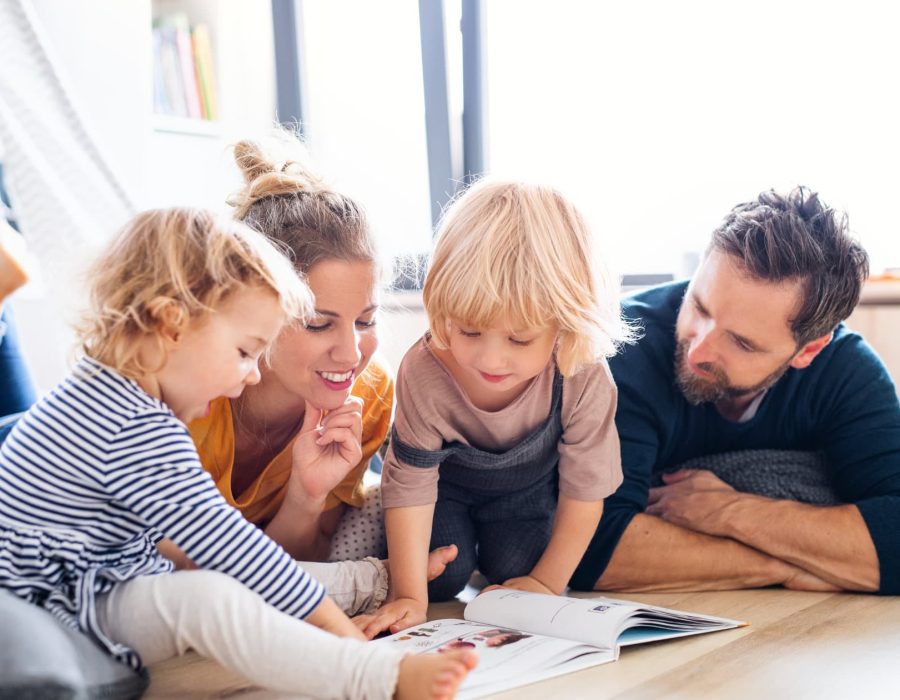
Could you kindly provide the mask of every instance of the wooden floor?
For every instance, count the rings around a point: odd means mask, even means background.
[[[750,627],[624,649],[616,662],[495,695],[498,700],[544,700],[548,698],[580,698],[629,700],[643,698],[757,700],[848,698],[852,700],[900,699],[900,597],[807,593],[770,589],[705,593],[634,594],[621,597],[674,608],[750,621]],[[152,683],[147,698],[276,698],[285,696],[254,688],[216,664],[192,654],[151,667]],[[434,604],[428,611],[431,618],[461,617],[462,603]]]

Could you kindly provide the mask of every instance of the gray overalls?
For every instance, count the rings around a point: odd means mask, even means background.
[[[408,465],[423,468],[441,468],[431,538],[431,548],[452,544],[458,545],[459,554],[442,575],[429,583],[429,600],[436,601],[451,599],[463,589],[476,568],[492,583],[501,583],[510,578],[529,574],[544,552],[549,542],[558,496],[558,444],[563,432],[561,419],[562,377],[557,369],[554,377],[550,412],[546,420],[519,444],[502,453],[491,452],[457,442],[445,443],[442,449],[433,451],[414,448],[399,440],[395,430],[392,435],[392,446],[396,457]]]

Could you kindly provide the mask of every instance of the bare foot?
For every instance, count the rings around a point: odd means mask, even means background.
[[[443,574],[448,564],[455,560],[458,554],[458,550],[456,544],[446,546],[437,548],[429,553],[427,571],[427,576],[428,582]]]
[[[454,544],[437,548],[430,552],[428,556],[427,569],[427,581],[433,580],[442,574],[445,570],[447,565],[453,561],[458,555],[458,547]],[[388,571],[389,579],[389,587],[385,602],[390,602],[395,599],[390,569],[389,560],[384,560],[384,564]]]
[[[453,698],[462,682],[468,674],[477,664],[478,659],[476,654],[470,650],[459,650],[437,654],[409,655],[401,659],[397,687],[394,696],[395,700],[443,700]]]

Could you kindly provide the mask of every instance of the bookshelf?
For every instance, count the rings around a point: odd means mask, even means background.
[[[219,118],[218,97],[218,77],[216,73],[209,27],[205,22],[190,18],[186,11],[178,10],[170,13],[154,12],[152,28],[153,62],[153,110],[155,115],[205,122],[217,122]]]
[[[159,25],[183,23],[192,29],[202,27],[208,36],[209,66],[211,70],[215,107],[212,119],[180,114],[161,114],[155,104],[150,122],[150,148],[147,159],[148,177],[151,182],[149,205],[191,204],[222,210],[225,197],[239,185],[238,175],[231,162],[228,146],[240,138],[260,132],[271,126],[275,116],[276,91],[271,9],[270,4],[251,0],[150,0],[152,43]],[[158,61],[154,60],[154,72],[160,69]],[[156,58],[156,46],[150,49]]]

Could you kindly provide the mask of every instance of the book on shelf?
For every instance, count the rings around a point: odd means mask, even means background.
[[[153,31],[154,69],[154,111],[162,115],[192,119],[214,120],[218,118],[212,51],[208,29],[205,24],[190,25],[186,13],[177,13],[158,18],[154,23]]]
[[[171,16],[169,20],[174,30],[174,40],[178,56],[185,96],[187,114],[189,118],[199,119],[204,118],[201,110],[200,93],[195,65],[195,59],[190,25],[186,14],[178,13]]]
[[[195,58],[195,67],[202,111],[204,119],[213,120],[218,119],[218,101],[212,49],[208,27],[204,24],[198,24],[192,30],[191,35],[193,50]]]
[[[735,628],[747,624],[740,621],[686,612],[610,598],[575,598],[531,593],[507,589],[496,589],[479,595],[465,606],[464,619],[433,620],[381,639],[375,643],[392,645],[399,650],[416,653],[439,652],[459,648],[471,648],[479,654],[479,662],[460,688],[459,698],[471,699],[617,660],[621,647]]]

